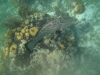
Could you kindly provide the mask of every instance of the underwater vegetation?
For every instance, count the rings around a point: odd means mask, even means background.
[[[31,10],[30,6],[28,4],[24,3],[20,5],[18,9],[18,14],[23,18],[25,18],[29,15],[33,13]]]
[[[21,22],[21,19],[14,16],[10,17],[7,17],[2,25],[10,29],[20,26]]]
[[[25,3],[28,4],[32,1],[30,0],[13,0],[11,1],[15,4],[19,4],[18,5]]]

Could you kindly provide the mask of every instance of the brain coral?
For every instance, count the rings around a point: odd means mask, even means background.
[[[75,0],[77,1],[75,1],[71,3],[71,7],[73,7],[72,14],[74,17],[76,14],[80,14],[83,13],[85,9],[83,3],[79,1]]]
[[[38,32],[38,28],[37,27],[33,27],[29,29],[29,31],[30,35],[34,37],[37,33]]]

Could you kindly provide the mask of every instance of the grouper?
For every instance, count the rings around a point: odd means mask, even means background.
[[[25,44],[26,50],[29,50],[27,51],[32,52],[33,51],[35,46],[38,42],[40,40],[45,36],[49,34],[54,33],[58,30],[62,29],[66,29],[67,27],[71,27],[70,26],[75,24],[77,19],[72,17],[66,16],[68,17],[61,17],[47,23],[43,25],[43,26],[39,31],[36,36],[37,37],[35,37],[31,40],[29,40],[31,41]]]

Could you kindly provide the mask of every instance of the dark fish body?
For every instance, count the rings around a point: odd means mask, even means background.
[[[46,24],[41,28],[36,37],[32,39],[29,43],[26,44],[26,46],[29,50],[33,50],[34,47],[36,43],[46,35],[53,33],[60,29],[64,29],[74,24],[75,24],[76,20],[75,18],[71,17],[61,17],[63,18],[59,18],[52,21]]]

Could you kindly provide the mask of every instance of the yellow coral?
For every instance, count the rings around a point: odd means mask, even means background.
[[[25,33],[25,29],[23,29],[20,31],[24,34]]]
[[[20,35],[18,35],[16,36],[17,40],[21,40],[23,37]]]
[[[21,32],[15,32],[15,37],[16,35],[17,40],[21,40],[23,37],[23,33]]]
[[[6,48],[5,47],[3,51],[4,51],[5,58],[6,57],[9,55],[9,48],[7,47]]]
[[[78,4],[75,8],[75,12],[80,14],[84,12],[84,5],[82,4]]]
[[[38,31],[38,28],[37,27],[33,27],[29,29],[29,31],[30,35],[34,37],[34,35],[35,37]]]
[[[29,37],[29,33],[27,32],[26,31],[25,35],[28,40]]]
[[[28,26],[25,26],[24,29],[28,29]]]
[[[26,29],[25,32],[28,32],[29,30],[30,29]]]
[[[10,48],[10,54],[11,56],[16,54],[17,49],[17,45],[16,44],[12,44]]]
[[[64,43],[63,45],[59,40],[58,42],[57,42],[59,46],[61,49],[65,49]]]
[[[40,14],[38,13],[34,13],[34,18],[37,20]]]
[[[17,27],[17,31],[20,31],[21,29],[21,27]]]
[[[19,32],[15,32],[15,36],[19,35]]]
[[[28,25],[29,24],[29,20],[25,20],[25,25]]]

